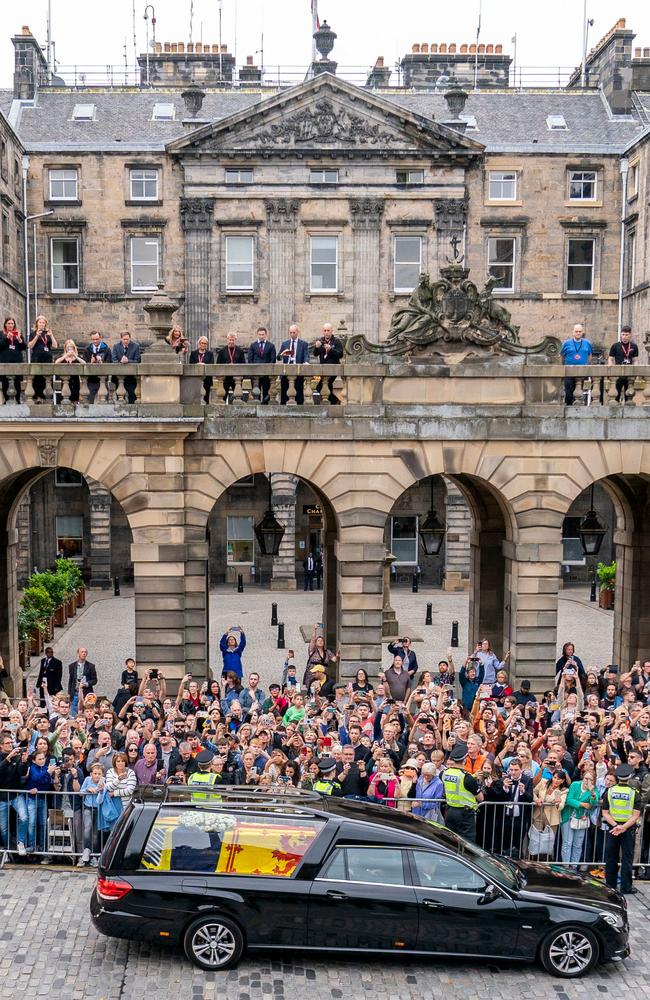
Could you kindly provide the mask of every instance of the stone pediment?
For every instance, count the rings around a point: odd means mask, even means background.
[[[380,97],[330,75],[324,74],[221,121],[205,126],[169,144],[167,150],[176,154],[238,151],[266,155],[293,153],[298,154],[327,150],[366,155],[374,153],[384,156],[392,152],[410,154],[478,155],[484,150],[480,144],[433,120],[398,107]]]

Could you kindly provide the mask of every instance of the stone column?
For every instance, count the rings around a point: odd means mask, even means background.
[[[616,529],[614,535],[617,567],[614,610],[612,662],[618,664],[621,671],[627,670],[638,657],[642,661],[650,655],[650,606],[647,595],[650,566],[650,530],[643,528],[645,513],[643,507],[636,512],[636,522],[639,526],[635,531]]]
[[[444,479],[447,492],[446,503],[445,569],[444,588],[447,591],[467,590],[469,586],[470,566],[470,548],[471,514],[466,502],[458,488],[451,481]]]
[[[295,199],[278,198],[266,200],[268,243],[268,259],[270,318],[270,338],[277,346],[288,334],[288,328],[295,320],[295,247],[299,202]]]
[[[17,584],[19,589],[23,589],[32,571],[30,518],[31,514],[31,494],[28,490],[20,503],[16,515],[17,543]]]
[[[213,283],[211,270],[211,254],[212,232],[214,221],[214,198],[202,197],[198,198],[181,198],[180,203],[181,220],[185,242],[185,332],[194,348],[200,335],[210,337],[210,293]]]
[[[352,218],[353,240],[353,334],[364,334],[368,341],[378,342],[380,338],[379,323],[380,277],[380,228],[385,203],[380,199],[363,198],[350,200],[350,209]]]
[[[339,516],[340,532],[336,548],[338,575],[338,645],[341,651],[339,674],[341,680],[351,680],[359,667],[364,667],[375,680],[381,670],[382,652],[382,614],[384,602],[383,576],[385,555],[384,530],[386,514],[382,511],[356,507]]]
[[[272,488],[272,508],[279,522],[284,525],[285,531],[279,550],[278,556],[273,559],[273,565],[271,583],[271,590],[296,590],[295,555],[296,497],[298,478],[293,475],[274,473],[270,475]]]
[[[111,585],[111,497],[110,492],[91,480],[87,479],[90,502],[90,567],[91,571],[90,588],[104,590],[110,589]]]

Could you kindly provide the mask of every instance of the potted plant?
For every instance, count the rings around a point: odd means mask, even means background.
[[[32,584],[26,588],[21,599],[21,608],[25,613],[25,624],[30,623],[31,631],[29,635],[31,655],[38,655],[42,647],[43,639],[48,630],[48,624],[53,610],[50,596],[47,590],[41,585]]]
[[[78,566],[71,560],[63,558],[56,559],[56,575],[60,576],[65,582],[65,589],[67,604],[67,610],[68,616],[75,616],[77,608],[77,595],[80,589],[83,585],[83,579]]]
[[[598,562],[596,569],[596,576],[599,586],[599,606],[605,610],[609,610],[613,607],[616,573],[617,564],[615,560],[610,563],[606,563]]]
[[[49,594],[53,608],[55,625],[60,626],[64,626],[67,620],[66,607],[66,581],[65,576],[47,571],[42,573],[36,573],[32,574],[28,581],[28,587],[34,586],[42,586]]]

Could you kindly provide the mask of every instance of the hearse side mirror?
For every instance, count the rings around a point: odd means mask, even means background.
[[[493,884],[488,884],[482,896],[478,900],[478,905],[485,905],[493,902],[501,897],[501,891]]]

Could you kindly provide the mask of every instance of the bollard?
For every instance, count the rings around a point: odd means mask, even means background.
[[[425,625],[432,625],[432,603],[428,602],[426,606],[426,612]]]
[[[240,572],[240,574],[238,574],[237,583],[237,592],[240,593],[244,593],[243,576]]]
[[[285,647],[284,627],[284,623],[278,623],[277,649],[284,649]]]
[[[416,570],[412,578],[412,593],[418,593],[419,589],[418,575]]]
[[[113,579],[114,596],[120,596],[120,580],[118,576],[115,576]]]
[[[595,603],[597,599],[596,586],[596,581],[595,577],[591,580],[590,601]]]
[[[458,627],[459,623],[457,620],[453,620],[452,623],[451,641],[450,643],[451,647],[459,647]]]
[[[271,626],[278,626],[277,607],[277,603],[272,603],[271,608]]]

